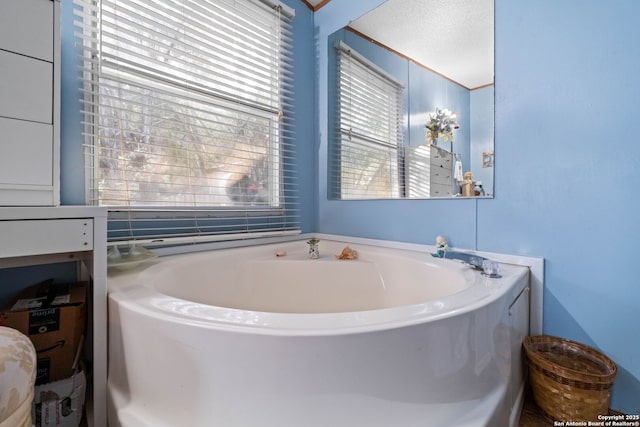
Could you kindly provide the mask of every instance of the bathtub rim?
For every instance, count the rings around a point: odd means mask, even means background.
[[[424,311],[425,303],[416,304],[405,306],[353,312],[325,313],[271,313],[212,306],[193,302],[165,295],[145,286],[133,286],[122,290],[116,291],[108,296],[109,302],[118,304],[127,309],[132,309],[158,320],[172,322],[179,321],[193,326],[230,332],[257,335],[296,336],[323,336],[346,335],[381,331],[408,327],[430,322],[434,322],[469,313],[490,305],[506,295],[514,286],[509,286],[504,291],[488,294],[474,304],[433,311]],[[227,317],[232,317],[235,321],[226,321]],[[184,310],[185,306],[191,309]]]
[[[386,248],[394,248],[429,253],[437,252],[435,245],[430,245],[398,241],[384,240],[353,236],[322,233],[303,233],[278,237],[266,237],[266,238],[204,243],[196,245],[178,246],[154,249],[160,256],[220,249],[249,246],[260,244],[278,243],[317,238],[321,240],[340,241],[352,244],[361,244]],[[530,293],[531,305],[530,309],[531,335],[538,335],[543,333],[544,278],[544,270],[545,262],[544,258],[540,257],[517,254],[506,254],[495,252],[477,250],[477,248],[465,248],[451,247],[457,250],[471,250],[480,255],[502,263],[524,266],[530,269]]]
[[[392,329],[439,320],[473,311],[490,304],[509,293],[516,295],[529,284],[525,277],[524,284],[519,289],[514,288],[530,270],[521,266],[503,265],[503,277],[499,279],[487,278],[456,261],[437,259],[427,261],[444,265],[470,278],[472,282],[469,288],[434,300],[401,306],[359,311],[326,313],[287,313],[267,312],[208,305],[163,294],[161,291],[136,283],[137,276],[145,270],[129,273],[117,274],[113,279],[120,283],[116,289],[109,289],[109,302],[121,304],[132,309],[141,310],[159,320],[179,319],[190,324],[244,333],[274,335],[332,335],[358,333]],[[334,239],[333,243],[344,244],[345,240]],[[163,256],[153,262],[161,263]],[[420,256],[429,256],[423,252],[418,252]],[[404,250],[407,248],[390,248]]]

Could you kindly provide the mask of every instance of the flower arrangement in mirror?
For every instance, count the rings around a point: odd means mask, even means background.
[[[448,109],[442,109],[436,108],[436,113],[429,113],[427,124],[425,126],[428,130],[427,137],[431,142],[432,145],[437,145],[437,141],[439,137],[443,137],[444,141],[453,141],[453,130],[459,128],[456,115]]]

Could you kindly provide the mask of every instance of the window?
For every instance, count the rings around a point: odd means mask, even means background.
[[[376,66],[340,41],[337,47],[338,51],[338,120],[336,137],[339,142],[335,161],[339,166],[339,176],[333,177],[337,188],[333,189],[337,197],[344,199],[377,198],[399,197],[401,191],[400,186],[401,181],[399,164],[402,153],[401,106],[404,87]]]
[[[295,190],[287,178],[293,164],[292,134],[287,124],[288,117],[290,49],[289,42],[291,11],[272,0],[74,0],[81,8],[76,11],[84,55],[83,87],[86,140],[87,202],[110,207],[110,239],[156,238],[170,234],[184,236],[217,235],[231,236],[298,229]]]

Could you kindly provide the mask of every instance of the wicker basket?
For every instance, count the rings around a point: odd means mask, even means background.
[[[523,345],[529,362],[529,373],[535,401],[542,410],[557,421],[596,421],[598,415],[607,415],[611,389],[617,370],[615,363],[599,352],[582,344],[562,338],[542,335],[525,337]]]

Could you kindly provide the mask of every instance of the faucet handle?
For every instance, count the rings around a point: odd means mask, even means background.
[[[487,259],[484,259],[481,266],[483,271],[483,275],[487,277],[493,278],[497,278],[501,277],[500,272],[499,262]]]
[[[471,254],[468,260],[468,264],[469,264],[475,268],[482,269],[483,269],[483,264],[486,259],[480,256],[475,255]]]

